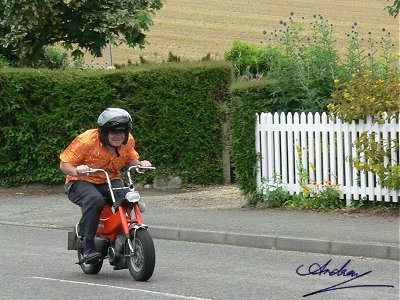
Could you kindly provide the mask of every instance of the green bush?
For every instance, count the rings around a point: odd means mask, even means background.
[[[121,91],[117,86],[118,93],[122,97],[115,103],[131,112],[137,128],[135,135],[138,139],[138,152],[145,157],[152,159],[156,158],[155,165],[166,175],[179,175],[187,182],[202,184],[213,184],[222,182],[222,135],[221,131],[224,113],[223,103],[229,100],[228,91],[232,77],[231,68],[226,63],[200,63],[189,69],[186,64],[180,63],[161,68],[152,68],[147,65],[139,72],[127,73],[124,79],[126,83]]]
[[[261,74],[265,75],[277,68],[281,68],[288,65],[289,61],[288,57],[282,54],[280,50],[276,47],[268,46],[263,47],[254,45],[240,41],[234,41],[233,46],[224,56],[227,61],[232,61],[234,66],[236,78],[256,78],[257,74]]]
[[[11,66],[11,64],[8,60],[4,55],[0,54],[0,68],[6,68]]]
[[[272,100],[276,90],[277,82],[270,80],[261,80],[256,82],[242,82],[231,85],[231,102],[229,106],[230,142],[232,161],[232,165],[235,171],[236,181],[243,192],[248,195],[253,196],[256,190],[256,171],[257,156],[255,148],[255,125],[256,113],[262,112],[275,111],[279,104]]]
[[[127,109],[134,118],[133,134],[137,142],[137,149],[143,158],[151,160],[158,170],[151,176],[180,175],[184,182],[198,184],[214,184],[222,182],[222,154],[221,125],[223,118],[223,103],[228,100],[228,93],[232,75],[230,66],[225,63],[212,63],[184,64],[147,65],[142,67],[110,71],[59,71],[28,69],[0,69],[0,123],[0,186],[7,186],[32,182],[59,183],[65,179],[58,167],[58,155],[72,140],[78,134],[87,129],[95,127],[98,114],[106,107],[119,107]]]
[[[67,53],[60,50],[54,47],[45,47],[42,54],[40,58],[37,62],[35,66],[35,67],[39,68],[58,69],[65,69],[69,64],[68,57]]]
[[[64,177],[58,168],[58,155],[74,136],[94,125],[95,114],[105,107],[111,104],[112,99],[116,97],[115,91],[105,85],[103,74],[87,74],[81,73],[26,69],[8,69],[0,71],[0,98],[2,110],[0,112],[1,123],[0,136],[0,174],[2,186],[32,182],[55,183],[61,182]]]

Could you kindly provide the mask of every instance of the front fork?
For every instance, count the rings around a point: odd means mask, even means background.
[[[132,241],[129,236],[127,239],[127,242],[130,249],[130,256],[133,256],[134,254],[135,243],[136,233],[136,228],[134,231],[133,244]]]
[[[130,234],[127,235],[127,242],[131,252],[130,256],[132,256],[134,254],[135,244],[137,230],[142,229],[147,229],[148,227],[147,225],[143,224],[135,224],[133,230],[133,238],[131,241],[130,237]],[[133,243],[132,241],[133,240]]]
[[[148,225],[142,224],[142,219],[139,207],[138,206],[136,202],[133,207],[136,217],[136,222],[138,223],[133,224],[133,238],[131,241],[130,236],[132,229],[132,222],[130,226],[128,226],[128,224],[127,217],[122,207],[118,207],[123,227],[123,228],[130,251],[130,256],[133,256],[135,247],[136,233],[138,229],[147,229]]]

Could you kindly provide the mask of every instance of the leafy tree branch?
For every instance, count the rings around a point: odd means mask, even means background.
[[[42,53],[45,46],[60,43],[67,49],[73,50],[72,54],[76,57],[83,55],[83,50],[88,51],[95,56],[101,56],[102,50],[108,42],[119,43],[125,43],[132,47],[144,47],[146,34],[152,24],[152,18],[157,10],[161,10],[165,0],[117,0],[113,1],[107,0],[8,0],[0,2],[0,53],[9,59],[23,66],[34,65]]]

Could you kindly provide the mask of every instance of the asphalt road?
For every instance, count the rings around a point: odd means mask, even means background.
[[[147,282],[137,282],[132,279],[127,270],[115,271],[105,262],[102,271],[97,275],[85,275],[75,263],[77,259],[75,251],[66,251],[67,234],[65,230],[7,225],[0,225],[0,299],[184,299],[302,299],[304,295],[354,279],[337,287],[363,285],[362,287],[340,289],[311,295],[305,299],[399,299],[399,261],[333,256],[329,255],[228,246],[222,245],[155,240],[156,254],[156,268],[152,278]],[[334,272],[330,275],[321,271],[326,270],[343,269],[340,276]],[[301,275],[309,273],[309,265],[315,274],[304,276],[296,275],[296,268]],[[364,285],[392,285],[395,287],[365,287]],[[357,279],[355,273],[359,276],[372,271]]]

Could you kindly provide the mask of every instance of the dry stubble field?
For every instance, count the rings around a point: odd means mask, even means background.
[[[166,4],[157,14],[154,19],[154,24],[150,29],[147,40],[149,44],[144,50],[137,50],[124,46],[113,49],[113,63],[126,63],[128,59],[135,63],[142,56],[147,59],[160,61],[166,60],[170,51],[174,54],[189,60],[197,60],[209,53],[216,59],[222,59],[224,53],[231,48],[233,40],[240,40],[259,44],[263,37],[262,31],[279,28],[278,22],[283,19],[287,19],[291,11],[295,13],[295,21],[304,22],[304,27],[308,28],[307,24],[313,20],[312,15],[321,13],[333,26],[337,49],[343,53],[347,45],[347,38],[344,34],[351,32],[352,23],[357,22],[360,35],[366,37],[370,30],[373,36],[378,39],[383,35],[382,28],[390,31],[395,44],[399,46],[399,17],[393,20],[384,9],[388,3],[386,0],[166,0]],[[108,59],[108,51],[104,56],[93,60],[94,64],[105,65]],[[89,62],[91,58],[87,57],[85,61]],[[300,20],[303,15],[305,20]]]

